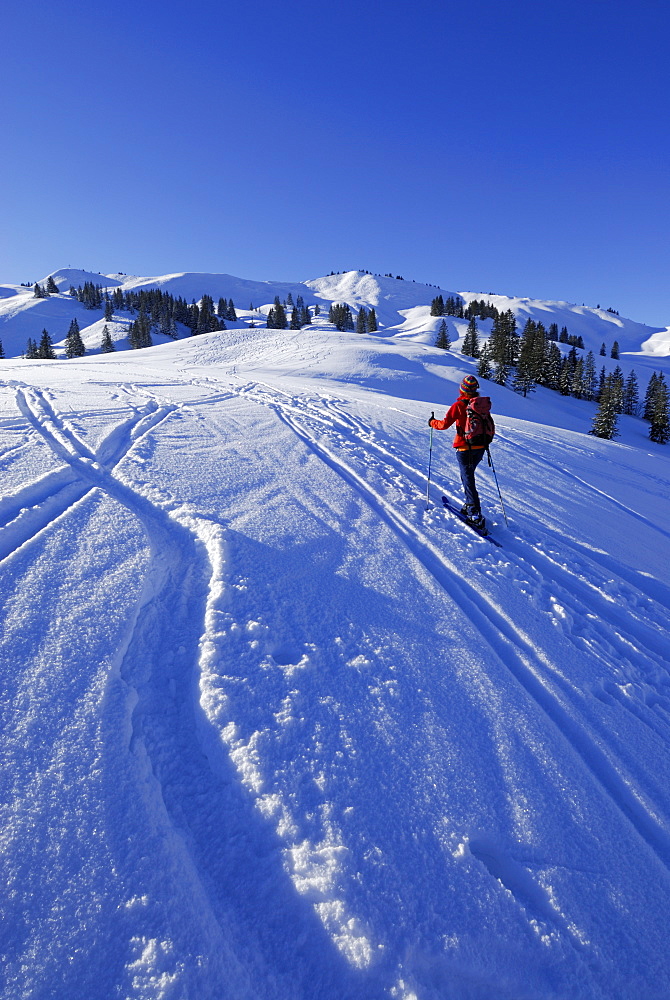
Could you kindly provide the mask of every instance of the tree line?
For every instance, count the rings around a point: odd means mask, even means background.
[[[626,379],[619,365],[609,375],[603,365],[598,373],[593,350],[583,356],[583,338],[569,335],[565,326],[559,334],[556,323],[547,330],[542,323],[529,318],[519,337],[515,315],[511,310],[501,313],[496,310],[490,336],[480,347],[479,334],[475,315],[470,318],[461,350],[463,354],[478,359],[477,375],[527,396],[538,385],[565,395],[598,403],[591,434],[610,439],[617,436],[617,419],[619,414],[641,416],[650,422],[650,439],[666,444],[670,436],[670,398],[663,373],[652,374],[644,401],[640,403],[638,378],[633,368]],[[444,349],[451,348],[444,318],[438,330],[435,346]],[[619,359],[619,345],[615,340],[610,352],[610,358]],[[564,356],[557,343],[570,344],[570,349]],[[599,351],[602,356],[606,354],[604,343]]]

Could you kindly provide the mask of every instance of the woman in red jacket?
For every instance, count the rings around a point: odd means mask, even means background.
[[[467,375],[460,384],[460,395],[447,412],[444,420],[430,419],[428,424],[436,430],[444,430],[455,424],[456,430],[453,445],[456,452],[466,503],[461,511],[476,528],[485,528],[485,521],[481,513],[481,507],[475,481],[475,471],[485,452],[485,446],[470,446],[464,438],[466,419],[466,409],[469,401],[479,395],[479,383],[475,376]]]

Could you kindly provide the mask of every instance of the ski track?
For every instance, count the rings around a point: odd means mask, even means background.
[[[575,709],[556,688],[556,679],[561,673],[483,590],[470,584],[458,569],[421,529],[400,512],[358,472],[297,420],[296,416],[312,419],[322,429],[332,422],[323,416],[324,410],[334,415],[343,430],[365,442],[366,451],[371,446],[383,455],[395,484],[406,476],[398,474],[398,465],[417,478],[421,472],[378,445],[361,422],[348,418],[328,400],[319,399],[320,414],[310,413],[310,404],[299,405],[294,396],[281,390],[258,391],[258,383],[248,383],[240,387],[240,394],[273,409],[281,420],[326,464],[363,498],[407,546],[410,553],[467,612],[494,654],[510,671],[571,746],[607,796],[653,851],[668,875],[670,871],[670,835],[651,807],[634,791],[622,765],[617,766],[571,712]],[[666,670],[667,664],[660,652],[661,638],[645,629],[644,637],[653,647],[644,654]],[[597,590],[563,569],[561,575],[565,583],[564,596],[576,588],[578,594]],[[628,635],[622,639],[627,657],[641,652]],[[557,577],[560,566],[547,558],[544,565]],[[505,658],[498,653],[501,642],[506,648]],[[553,686],[546,676],[548,671],[554,676]],[[483,538],[478,545],[490,549]],[[605,628],[604,637],[612,639]],[[640,640],[642,631],[635,635]],[[621,630],[617,624],[615,634]]]
[[[49,443],[56,457],[67,463],[65,468],[49,473],[13,494],[7,495],[0,500],[0,562],[13,554],[79,501],[91,488],[71,466],[71,460],[75,459],[94,468],[100,468],[101,464],[113,468],[124,458],[131,448],[171,413],[174,407],[157,407],[151,412],[129,418],[114,428],[101,444],[96,456],[77,435],[62,416],[58,415],[44,394],[38,390],[18,388],[16,395],[16,402],[19,410],[33,430]]]
[[[117,424],[94,453],[39,389],[18,388],[16,398],[21,414],[67,467],[47,475],[0,502],[0,561],[4,560],[94,487],[102,490],[137,516],[151,544],[151,559],[143,601],[122,660],[120,674],[136,694],[132,742],[136,755],[144,757],[158,785],[157,802],[186,852],[185,865],[208,913],[211,934],[225,954],[230,945],[221,928],[227,928],[233,939],[232,967],[250,967],[254,954],[265,954],[278,979],[304,964],[304,956],[272,954],[273,941],[286,935],[245,925],[245,935],[231,933],[233,914],[254,916],[242,888],[237,898],[224,871],[230,859],[220,831],[230,829],[232,813],[244,808],[228,782],[223,785],[210,725],[198,715],[194,673],[184,667],[197,661],[211,595],[212,561],[197,525],[181,517],[174,501],[171,513],[122,483],[111,472],[139,441],[159,427],[175,410],[212,404],[240,396],[267,407],[368,505],[407,547],[408,552],[464,610],[498,660],[513,676],[579,757],[598,785],[652,850],[667,872],[670,868],[670,836],[649,805],[634,791],[624,771],[575,718],[574,691],[552,663],[481,587],[471,584],[417,521],[421,514],[421,488],[426,473],[376,440],[374,432],[345,410],[345,399],[297,396],[262,382],[249,382],[179,404],[152,391],[157,387],[132,383],[121,387],[128,396],[147,400],[144,410]],[[599,561],[573,544],[579,558],[574,569],[561,563],[561,553],[550,551],[555,539],[547,532],[544,540],[531,543],[506,533],[504,554],[522,575],[536,606],[551,597],[546,611],[580,649],[600,643],[604,660],[615,655],[636,684],[644,672],[647,691],[640,704],[609,681],[593,694],[604,702],[622,705],[666,741],[670,722],[670,699],[658,688],[669,684],[660,623],[626,614],[609,627],[579,610],[597,603],[606,624],[608,600],[590,578]],[[578,950],[581,945],[568,921],[549,905],[543,891],[523,866],[505,856],[496,845],[479,836],[468,849],[529,913],[556,924]],[[358,996],[358,989],[334,959],[328,970],[303,969],[304,979],[322,982],[321,996]],[[454,525],[450,540],[481,553],[481,567],[493,572],[499,561],[487,544]],[[626,607],[651,615],[653,604],[629,571],[625,580]],[[260,986],[237,969],[237,995],[252,997]],[[300,907],[290,915],[301,934],[318,935]],[[382,491],[355,468],[359,464],[379,476]],[[217,385],[218,379],[190,379],[191,387]],[[163,389],[185,388],[177,382],[159,385]],[[607,572],[623,569],[608,559]],[[235,857],[234,862],[253,865],[252,859]],[[189,794],[179,784],[188,774]],[[556,620],[559,605],[569,616]],[[212,840],[220,844],[212,859]],[[209,802],[205,815],[198,802]]]
[[[27,420],[67,468],[40,481],[13,498],[15,506],[29,497],[42,507],[37,522],[45,528],[61,502],[60,494],[68,488],[82,496],[97,488],[136,516],[149,540],[151,554],[141,601],[126,646],[119,653],[119,674],[128,687],[132,714],[131,750],[137,762],[139,786],[143,769],[152,775],[154,792],[142,792],[146,807],[167,826],[169,843],[189,900],[193,898],[201,907],[190,933],[205,932],[210,940],[190,943],[191,954],[216,955],[214,978],[198,988],[234,1000],[307,994],[312,988],[322,998],[366,1000],[382,996],[370,983],[366,988],[333,944],[308,900],[299,897],[281,861],[280,843],[265,821],[249,815],[251,798],[236,777],[230,756],[222,761],[222,745],[199,701],[197,682],[202,646],[206,639],[211,606],[222,584],[213,573],[213,562],[226,562],[210,525],[193,519],[173,500],[171,510],[163,509],[113,476],[112,470],[138,441],[157,428],[178,406],[172,403],[160,406],[147,388],[131,387],[149,399],[150,413],[124,421],[112,431],[94,454],[40,390],[17,389],[17,405]],[[130,846],[117,831],[115,850],[119,863],[133,868]]]

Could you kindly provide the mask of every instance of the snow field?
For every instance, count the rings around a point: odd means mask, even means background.
[[[432,504],[426,511],[427,414],[450,402],[464,370],[461,359],[406,342],[386,345],[313,331],[294,334],[258,330],[210,336],[149,351],[54,366],[14,362],[1,396],[2,467],[13,471],[1,506],[0,571],[3,575],[3,848],[11,918],[3,931],[7,997],[97,997],[599,997],[648,995],[668,981],[667,950],[669,676],[667,650],[668,462],[659,446],[602,442],[584,435],[580,407],[564,400],[565,429],[529,422],[524,401],[505,396],[494,455],[511,525],[505,529],[490,471],[478,474],[485,510],[504,549],[495,550],[437,507],[440,492],[461,496],[448,434],[434,436]]]

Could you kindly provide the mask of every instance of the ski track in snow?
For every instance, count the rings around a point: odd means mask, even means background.
[[[670,873],[670,834],[651,806],[632,791],[629,777],[619,762],[613,761],[573,714],[575,707],[556,688],[556,668],[500,608],[487,597],[481,587],[471,584],[428,536],[375,489],[350,465],[296,420],[296,415],[316,420],[312,409],[291,399],[288,403],[281,400],[282,393],[263,392],[253,386],[242,388],[242,392],[274,409],[283,421],[326,463],[357,491],[392,528],[409,550],[450,594],[457,594],[459,604],[465,608],[494,653],[502,640],[507,647],[504,662],[546,715],[570,743],[607,794],[653,850],[666,870]],[[378,452],[395,482],[401,482],[408,471],[416,481],[422,473],[400,461],[379,445],[360,422],[346,417],[341,407],[330,401],[320,401],[316,421],[322,428],[336,421],[343,430]],[[635,635],[627,636],[625,627],[617,623],[614,634],[626,659],[635,653],[665,672],[664,684],[670,683],[664,651],[667,639],[651,627],[640,628],[633,622]],[[545,556],[543,568],[556,579],[555,589],[571,607],[573,617],[577,617],[579,598],[588,587],[577,575],[566,570]],[[592,606],[593,599],[600,596],[598,588],[589,582],[586,606]],[[658,705],[670,707],[667,697],[659,697]],[[600,619],[600,632],[611,635]],[[665,733],[666,740],[670,735],[670,724]],[[549,679],[548,674],[554,675],[554,684]],[[541,575],[546,586],[547,576]]]
[[[134,514],[147,536],[151,554],[142,598],[118,666],[132,712],[131,746],[138,774],[147,774],[146,800],[141,806],[154,823],[164,828],[174,871],[193,897],[192,931],[183,930],[186,949],[219,955],[190,986],[228,980],[228,997],[412,997],[394,972],[382,988],[355,976],[330,941],[338,933],[356,940],[356,919],[345,907],[341,917],[333,916],[339,904],[335,888],[323,897],[322,925],[308,901],[294,897],[286,871],[275,862],[287,842],[250,820],[251,800],[235,779],[235,770],[253,759],[230,726],[222,743],[216,726],[228,716],[201,687],[221,647],[220,624],[226,617],[226,530],[200,517],[175,498],[147,486],[139,492],[113,473],[135,446],[149,440],[189,399],[175,402],[172,394],[216,385],[216,378],[190,378],[186,383],[122,384],[118,392],[146,403],[116,425],[94,450],[87,445],[47,392],[23,385],[16,388],[17,407],[32,431],[43,439],[63,466],[0,500],[0,566],[96,489]],[[670,837],[666,824],[622,758],[598,738],[585,696],[543,649],[532,616],[537,611],[579,653],[585,649],[608,665],[618,660],[621,682],[606,681],[588,693],[604,703],[622,706],[664,742],[670,735],[670,687],[663,611],[645,588],[643,578],[603,553],[584,549],[576,539],[562,539],[559,551],[551,531],[532,537],[494,528],[505,549],[495,551],[439,511],[426,510],[421,490],[427,472],[381,442],[361,419],[348,412],[346,399],[290,393],[264,382],[232,381],[197,401],[212,406],[238,397],[266,407],[388,527],[423,573],[427,573],[466,612],[501,667],[507,669],[591,775],[598,787],[656,856],[662,878],[670,868]],[[579,953],[584,942],[568,918],[551,902],[544,887],[491,838],[484,834],[470,837],[467,850],[533,920],[553,925]],[[495,579],[511,569],[533,608],[523,628],[493,598]],[[161,968],[147,940],[135,960],[136,970]],[[456,554],[473,559],[473,576],[465,578]],[[126,844],[116,844],[120,864],[133,865]],[[451,548],[436,541],[436,526],[450,539]],[[178,985],[164,996],[186,997]],[[257,925],[258,911],[267,913],[267,923]],[[607,495],[572,475],[586,489]],[[627,514],[647,520],[614,500]],[[341,849],[336,839],[322,851]],[[287,665],[296,657],[292,648],[285,655]],[[258,800],[272,816],[272,804]]]
[[[308,982],[322,997],[376,997],[376,987],[368,985],[362,994],[345,963],[331,947],[321,925],[307,904],[295,899],[283,870],[274,871],[263,857],[277,854],[270,837],[252,832],[244,825],[248,806],[232,780],[230,769],[199,708],[195,673],[186,668],[200,659],[199,647],[207,648],[207,607],[221,583],[213,577],[213,563],[223,564],[223,544],[215,528],[177,510],[170,513],[114,478],[110,472],[129,452],[177,409],[175,403],[159,403],[148,388],[131,385],[127,392],[147,399],[146,412],[118,423],[94,454],[40,389],[17,389],[17,408],[68,469],[49,475],[2,502],[8,535],[4,558],[12,556],[92,489],[100,490],[135,514],[150,542],[151,558],[137,615],[119,665],[120,675],[133,694],[131,750],[152,780],[149,809],[155,821],[168,826],[171,856],[167,868],[181,855],[179,871],[191,877],[187,890],[201,910],[193,919],[186,950],[200,957],[204,969],[231,998],[291,995],[297,986],[302,996]],[[144,971],[147,984],[181,980],[179,970],[161,975],[161,966],[172,967],[169,957],[174,948],[169,940],[158,946],[159,938],[146,938],[129,970]],[[124,842],[116,844],[119,863],[137,864]],[[29,519],[16,513],[31,502]],[[285,925],[295,932],[291,944],[285,933]],[[258,924],[257,912],[266,913],[266,924]],[[142,982],[142,975],[131,975],[134,985]]]

